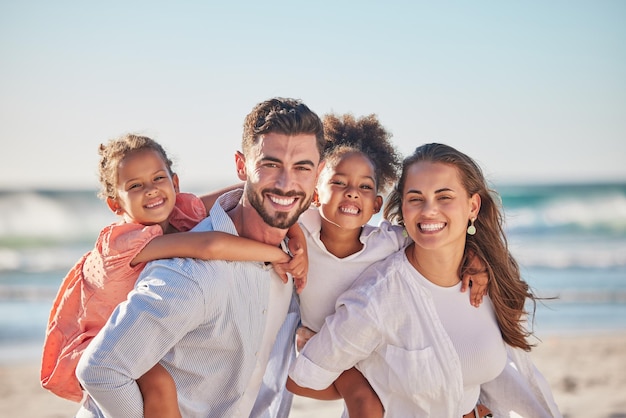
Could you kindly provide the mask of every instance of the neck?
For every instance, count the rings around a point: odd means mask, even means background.
[[[322,218],[322,221],[320,233],[320,239],[324,244],[326,248],[330,253],[339,258],[344,258],[356,253],[362,249],[363,245],[360,239],[362,228],[350,229],[344,229],[328,222]]]
[[[265,223],[256,210],[250,206],[240,203],[227,213],[233,222],[239,236],[272,245],[277,246],[282,242],[286,235],[287,230],[272,227]]]
[[[423,276],[428,280],[437,285],[443,287],[449,287],[457,285],[460,281],[459,274],[460,265],[463,253],[438,250],[427,250],[419,247],[413,243],[407,247],[405,251],[407,258],[413,267]]]

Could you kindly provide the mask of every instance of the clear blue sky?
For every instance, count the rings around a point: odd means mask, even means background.
[[[297,97],[321,115],[329,112],[376,113],[390,132],[403,155],[422,143],[436,141],[451,144],[477,159],[495,183],[612,180],[626,181],[626,1],[425,2],[417,1],[265,1],[261,2],[161,1],[0,1],[0,188],[43,187],[96,187],[97,144],[127,131],[150,135],[164,144],[175,160],[183,189],[236,181],[233,154],[239,148],[242,120],[255,103],[274,96]]]

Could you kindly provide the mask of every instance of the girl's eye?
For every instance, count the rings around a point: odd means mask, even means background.
[[[364,189],[369,190],[373,190],[373,187],[369,185],[362,185],[361,188]]]
[[[130,190],[135,189],[141,187],[141,184],[135,183],[136,184],[131,184],[128,189]]]
[[[332,180],[331,179],[330,184],[337,185],[341,185],[341,186],[345,185],[345,183],[341,181],[337,180]]]
[[[161,181],[167,178],[165,177],[167,176],[157,176],[155,179],[155,181]]]

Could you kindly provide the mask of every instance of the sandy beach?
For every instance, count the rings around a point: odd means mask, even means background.
[[[626,417],[626,350],[626,333],[579,336],[553,336],[545,338],[533,352],[534,361],[552,386],[555,398],[564,416],[570,418],[586,417],[603,418],[615,418]],[[54,396],[40,387],[38,379],[38,364],[32,362],[0,366],[0,415],[4,417],[32,417],[51,418],[72,417],[79,405]],[[330,417],[339,417],[342,407],[338,402],[319,402],[297,397],[290,415],[295,418]]]

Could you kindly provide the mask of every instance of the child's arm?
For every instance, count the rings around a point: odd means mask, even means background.
[[[278,274],[285,280],[286,276],[285,273],[288,272],[293,276],[297,294],[301,292],[306,285],[308,269],[308,259],[306,239],[299,225],[296,223],[287,232],[289,250],[293,256],[289,262],[285,263],[274,263],[274,267]]]
[[[243,188],[244,183],[237,183],[239,184],[232,185],[216,191],[212,192],[199,197],[203,202],[208,214],[215,203],[218,197],[227,192],[238,189]]]
[[[159,417],[160,418],[182,418],[178,405],[177,396],[177,392],[174,380],[165,368],[158,363],[136,381],[142,394],[144,407],[144,417],[149,418]]]
[[[158,259],[178,257],[187,257],[211,260],[250,261],[265,261],[275,263],[287,263],[292,258],[278,247],[219,231],[206,231],[204,232],[183,232],[163,235],[153,238],[131,262],[133,265]]]
[[[470,287],[470,303],[477,308],[482,302],[483,296],[487,294],[488,276],[486,267],[478,257],[471,251],[468,252],[469,262],[469,267],[462,278],[461,292],[465,292]]]

